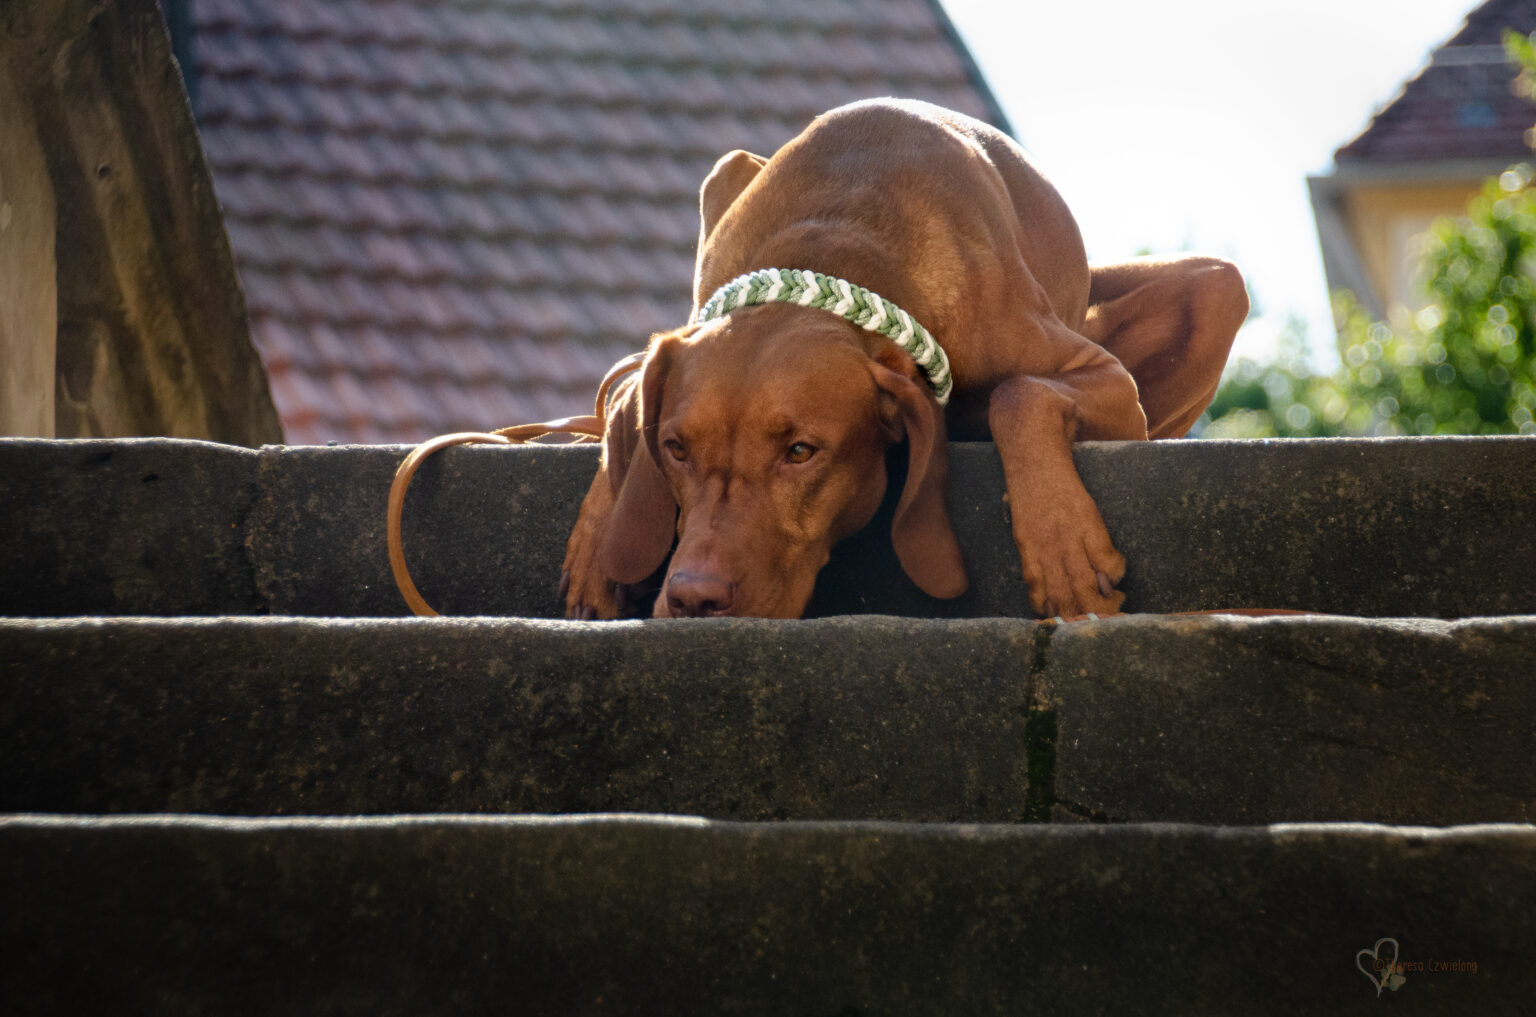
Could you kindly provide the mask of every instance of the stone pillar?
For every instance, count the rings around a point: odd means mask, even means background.
[[[54,194],[32,112],[8,72],[0,67],[0,435],[53,437],[54,433],[55,352],[57,311]]]
[[[249,330],[232,254],[158,0],[0,0],[0,202],[0,346],[5,372],[0,430],[61,436],[168,435],[254,445],[281,441],[281,428]],[[46,421],[41,429],[10,421],[17,414]],[[50,381],[40,388],[33,376],[45,368]]]

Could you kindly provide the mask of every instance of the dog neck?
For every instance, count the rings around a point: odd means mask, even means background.
[[[772,303],[788,303],[828,311],[864,329],[889,338],[911,354],[928,379],[939,405],[946,405],[954,384],[947,355],[929,332],[900,307],[869,290],[849,281],[806,270],[769,268],[746,273],[721,286],[696,312],[692,321],[700,323],[724,316],[736,308]]]

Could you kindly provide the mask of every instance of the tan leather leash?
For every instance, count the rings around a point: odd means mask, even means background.
[[[502,444],[527,444],[552,434],[572,435],[575,443],[589,443],[601,440],[606,426],[609,396],[616,380],[640,367],[645,355],[643,351],[629,355],[613,365],[604,377],[598,389],[593,414],[559,419],[540,423],[517,425],[488,432],[458,432],[438,436],[416,446],[399,465],[393,479],[387,504],[386,533],[390,563],[397,588],[415,615],[435,618],[439,613],[426,602],[417,589],[406,565],[402,533],[403,506],[408,487],[416,471],[427,458],[441,450],[456,445],[481,443]]]

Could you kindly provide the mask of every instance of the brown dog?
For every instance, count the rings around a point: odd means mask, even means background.
[[[885,451],[903,438],[910,447],[907,479],[894,516],[892,538],[902,567],[921,589],[937,598],[960,595],[968,583],[946,508],[946,437],[995,440],[1004,468],[1013,527],[1033,610],[1042,616],[1116,612],[1124,563],[1072,464],[1073,441],[1182,436],[1210,400],[1248,302],[1241,276],[1229,262],[1208,258],[1149,259],[1090,269],[1076,223],[1058,194],[1011,139],[985,124],[927,104],[876,99],[823,114],[769,160],[740,150],[722,157],[703,184],[692,325],[653,338],[642,370],[619,386],[598,471],[568,545],[561,591],[571,618],[615,617],[627,610],[627,585],[644,581],[673,553],[654,611],[657,616],[742,615],[790,618],[801,615],[833,544],[868,524],[886,492]],[[750,304],[701,322],[699,311],[723,283],[762,268],[814,271],[870,289],[926,327],[947,354],[955,391],[946,411],[917,359],[885,335],[798,300]]]

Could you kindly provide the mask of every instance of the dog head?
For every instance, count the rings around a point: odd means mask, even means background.
[[[927,594],[956,597],[967,583],[946,507],[947,462],[943,413],[911,357],[892,343],[819,311],[784,305],[756,307],[656,337],[624,411],[613,415],[604,456],[615,488],[616,506],[599,554],[598,566],[616,582],[637,583],[654,572],[677,542],[655,610],[658,617],[724,615],[790,618],[801,616],[834,543],[866,526],[883,500],[886,487],[885,450],[904,438],[910,447],[908,476],[893,520],[892,539],[903,569]]]

